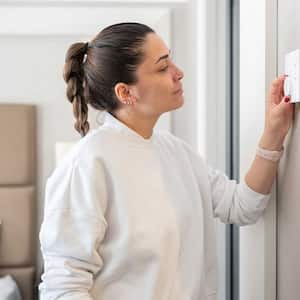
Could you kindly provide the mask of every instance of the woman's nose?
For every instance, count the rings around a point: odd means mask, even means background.
[[[178,75],[179,73],[178,77],[179,76],[178,80],[181,80],[184,76],[184,74],[182,70],[178,69]]]
[[[177,80],[181,80],[184,76],[184,75],[183,71],[176,66],[175,67],[175,76]]]

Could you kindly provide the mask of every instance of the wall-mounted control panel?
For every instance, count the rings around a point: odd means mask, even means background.
[[[286,54],[285,59],[285,74],[289,76],[285,79],[284,86],[284,92],[285,96],[291,96],[291,102],[300,102],[300,49],[298,49]]]

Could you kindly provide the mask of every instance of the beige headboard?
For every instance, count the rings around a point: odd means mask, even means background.
[[[19,104],[0,104],[0,216],[1,223],[0,228],[0,276],[10,274],[16,281],[21,291],[24,300],[29,300],[36,299],[34,295],[36,275],[36,245],[37,241],[36,224],[36,107],[33,105]]]

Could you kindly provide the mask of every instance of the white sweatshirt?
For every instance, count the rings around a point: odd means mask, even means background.
[[[47,180],[45,192],[45,203],[44,218],[40,232],[41,249],[44,260],[44,271],[39,289],[42,300],[200,300],[215,300],[217,296],[217,265],[215,223],[217,216],[222,222],[243,225],[255,223],[262,214],[268,203],[270,194],[266,195],[258,193],[247,186],[243,179],[239,185],[235,180],[229,180],[225,174],[207,165],[199,154],[186,142],[167,131],[154,129],[152,137],[147,140],[106,111],[104,124],[93,130],[80,140]]]

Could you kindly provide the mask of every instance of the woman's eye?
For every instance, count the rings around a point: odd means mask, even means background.
[[[168,68],[168,66],[166,66],[166,67],[160,70],[160,72],[166,71]]]

